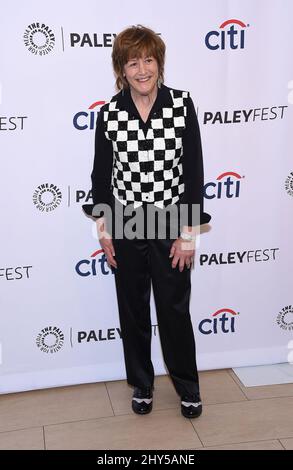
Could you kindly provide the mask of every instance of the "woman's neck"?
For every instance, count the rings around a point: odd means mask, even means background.
[[[133,100],[136,106],[146,108],[148,108],[152,106],[156,99],[158,91],[158,87],[157,86],[147,95],[143,95],[139,93],[138,93],[133,89],[131,87],[130,92]]]

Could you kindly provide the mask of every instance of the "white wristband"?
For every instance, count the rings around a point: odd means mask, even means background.
[[[181,238],[186,241],[194,241],[196,240],[196,236],[194,236],[194,235],[183,232],[181,232],[180,237]]]

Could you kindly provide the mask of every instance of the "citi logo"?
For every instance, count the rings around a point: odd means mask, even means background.
[[[208,32],[205,38],[205,43],[207,47],[211,50],[216,50],[220,49],[223,50],[227,48],[234,49],[244,49],[245,37],[245,30],[249,25],[242,22],[242,21],[235,19],[229,19],[222,23],[219,27],[220,31],[215,30]]]
[[[104,275],[115,274],[112,268],[108,266],[106,256],[103,249],[99,249],[92,254],[89,259],[84,259],[79,261],[75,266],[75,270],[78,275],[83,277],[96,276],[100,273]]]
[[[240,194],[240,187],[241,181],[244,177],[235,172],[230,171],[221,174],[216,178],[216,182],[209,182],[205,184],[204,189],[204,195],[207,199],[211,199],[218,198],[218,199],[225,198],[238,198]]]
[[[208,318],[204,319],[200,322],[198,327],[200,332],[205,335],[223,333],[235,333],[235,323],[236,319],[239,314],[240,313],[228,308],[224,308],[219,310],[212,314],[212,318]]]
[[[81,111],[76,113],[73,118],[73,126],[78,130],[84,130],[89,129],[91,130],[95,128],[95,123],[99,110],[95,109],[100,107],[106,103],[105,101],[97,101],[95,102],[89,106],[88,111]]]

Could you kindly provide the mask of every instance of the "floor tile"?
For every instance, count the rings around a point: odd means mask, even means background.
[[[210,447],[206,447],[198,449],[199,450],[284,450],[283,446],[281,444],[278,440],[272,440],[268,441],[262,441],[248,442],[236,444],[230,444],[219,446]]]
[[[143,416],[135,415],[125,415],[86,421],[49,426],[45,426],[45,434],[46,448],[51,449],[146,449],[188,449],[202,446],[201,443],[189,420],[181,416],[178,410],[160,410]]]
[[[44,450],[44,441],[43,430],[42,426],[37,428],[32,428],[15,431],[5,432],[0,433],[0,450]]]
[[[113,412],[105,384],[101,383],[98,384],[89,384],[33,391],[3,395],[0,396],[0,431],[7,431],[49,424],[109,416],[113,416]]]
[[[200,385],[202,397],[203,401],[205,405],[211,404],[236,402],[243,401],[247,400],[246,396],[230,374],[228,370],[224,369],[222,370],[206,371],[200,373]]]
[[[227,404],[221,404],[205,406],[200,420],[191,420],[204,446],[212,446],[262,440],[272,440],[283,438],[293,437],[293,398],[278,398],[249,401]]]

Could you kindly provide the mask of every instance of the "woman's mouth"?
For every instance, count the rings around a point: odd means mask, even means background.
[[[151,78],[149,77],[141,79],[137,79],[137,81],[141,82],[145,82],[149,80]]]

